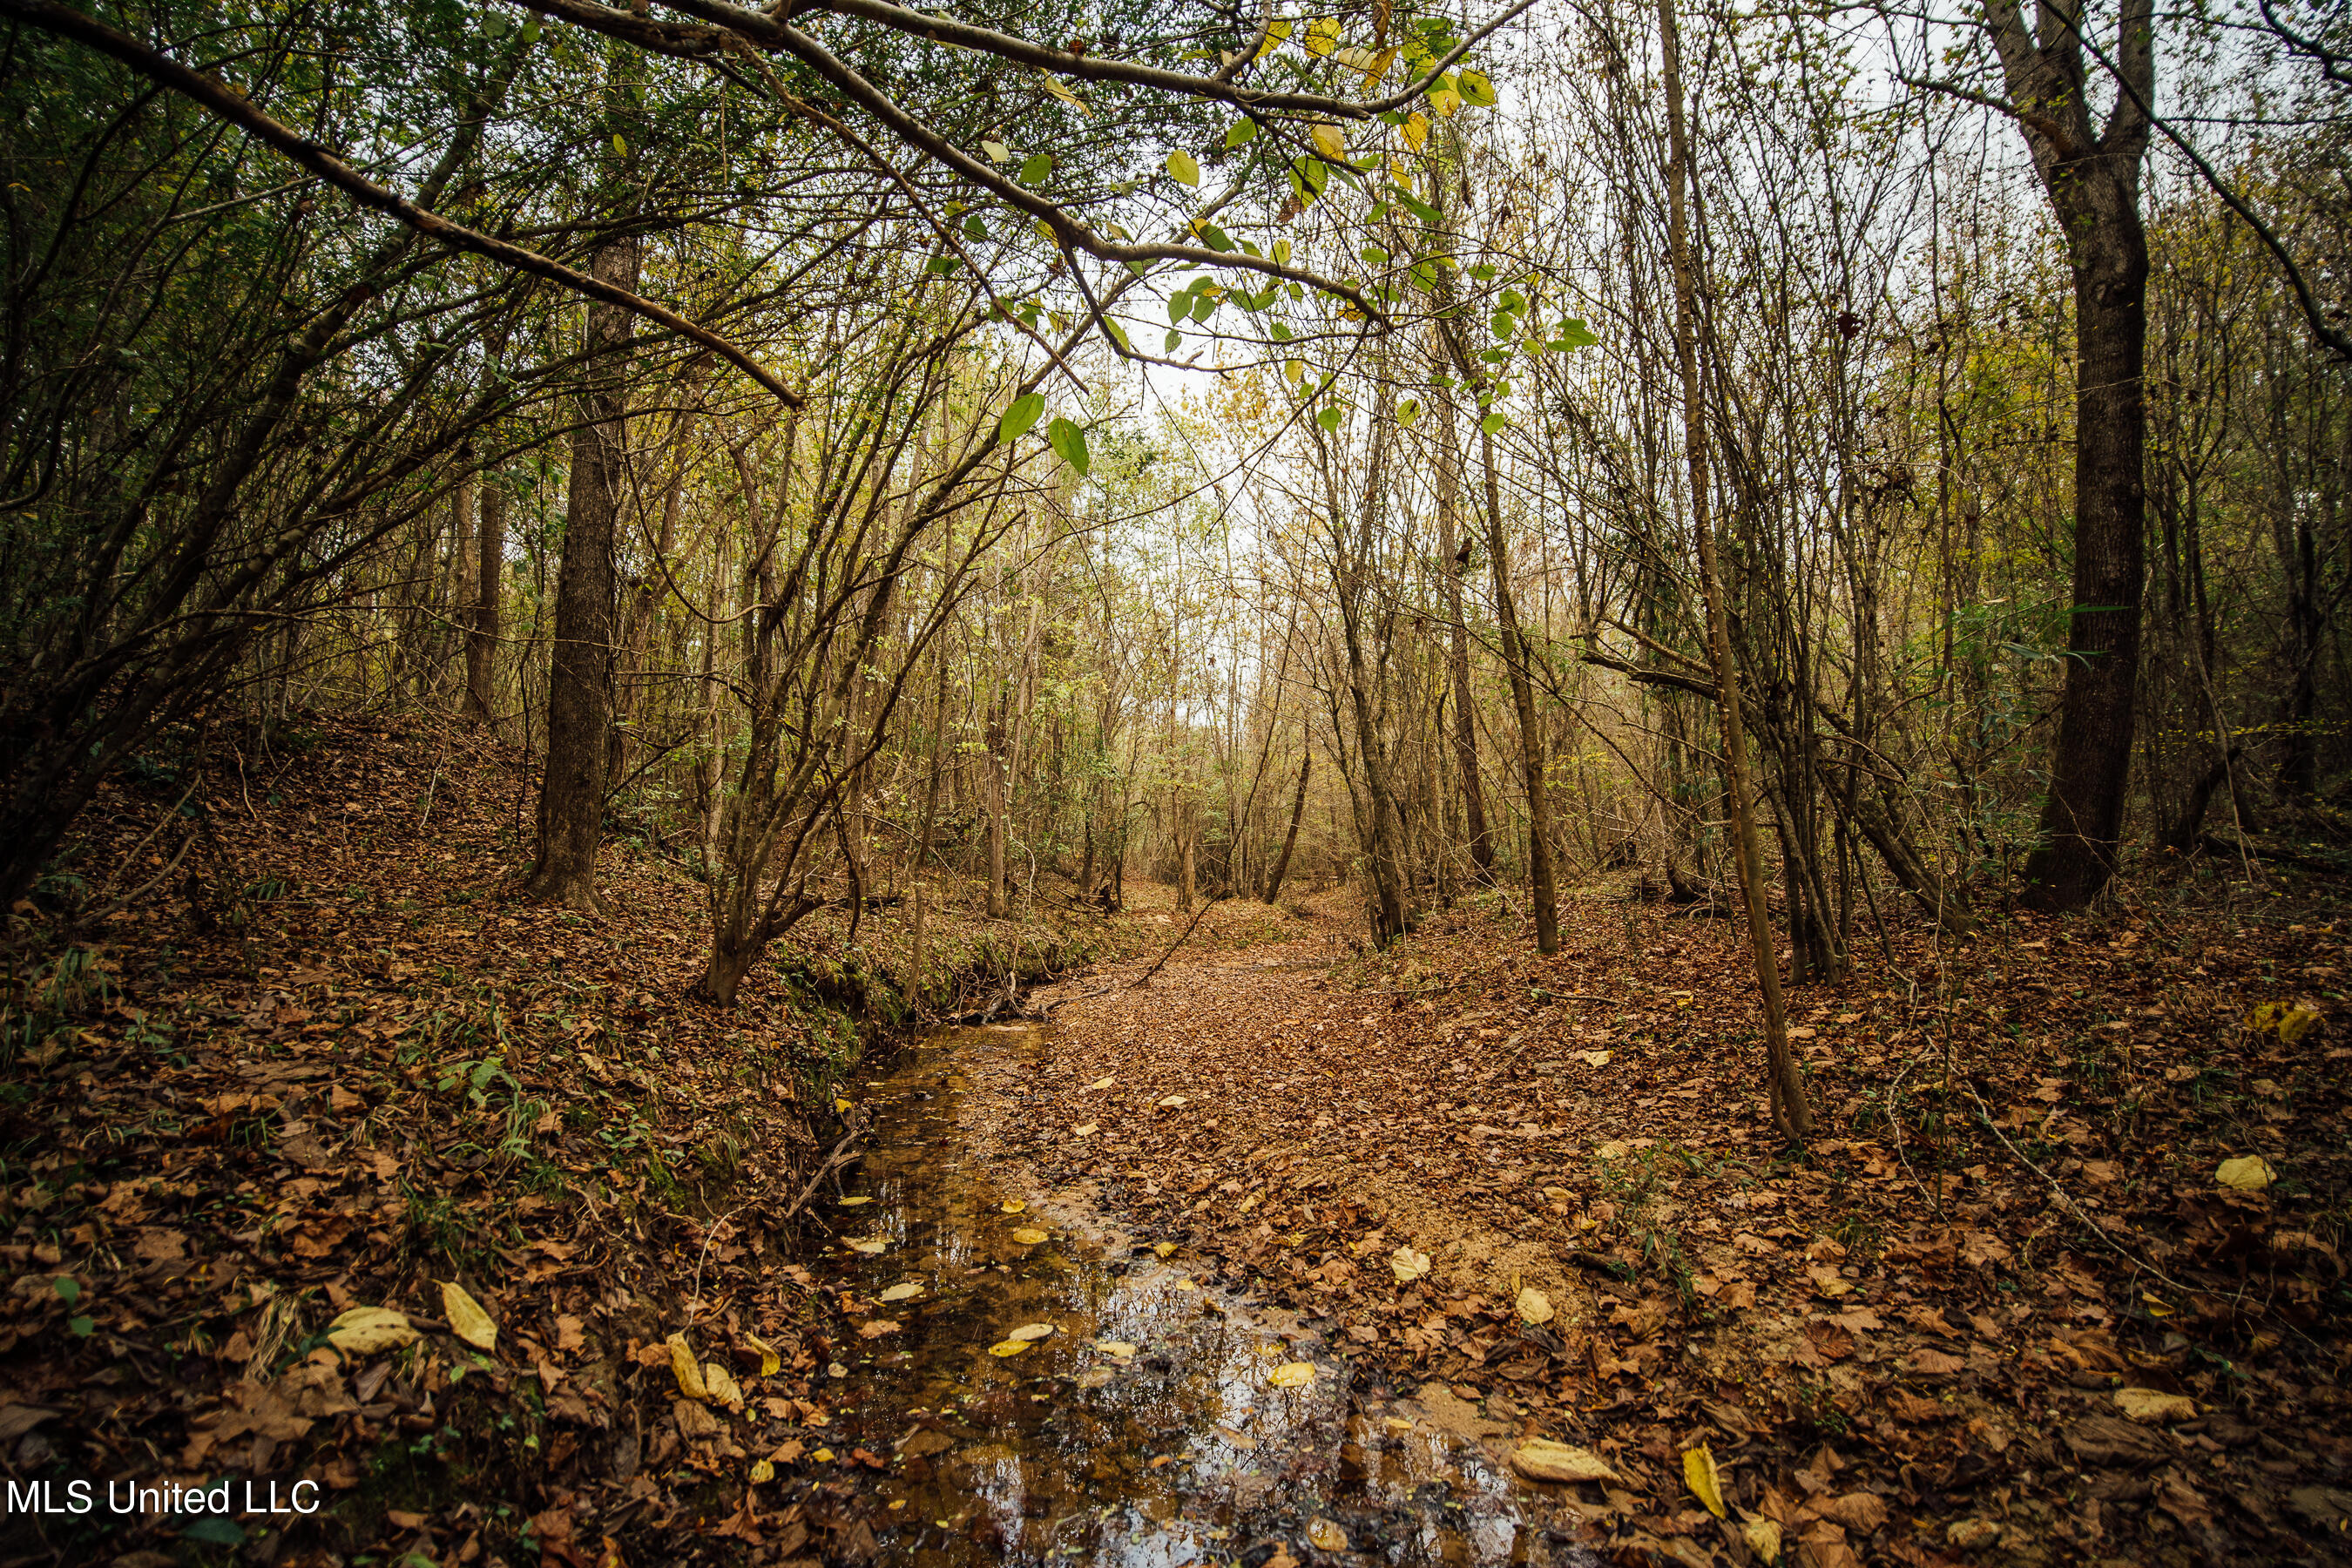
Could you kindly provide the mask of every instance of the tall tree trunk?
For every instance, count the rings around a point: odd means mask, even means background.
[[[1491,887],[1494,883],[1494,849],[1479,769],[1475,708],[1471,689],[1467,628],[1465,622],[1462,574],[1470,546],[1459,529],[1460,459],[1455,416],[1450,393],[1441,389],[1437,398],[1441,417],[1436,499],[1439,517],[1442,590],[1450,624],[1448,662],[1454,710],[1453,745],[1459,772],[1469,853],[1477,884]]]
[[[477,483],[475,476],[469,473],[456,485],[452,497],[454,540],[444,599],[446,608],[446,627],[455,629],[457,642],[461,653],[470,628],[471,610],[478,580]],[[440,668],[436,669],[435,683],[437,687],[442,677]],[[446,630],[438,646],[447,648]],[[436,654],[436,667],[443,662]],[[470,457],[468,450],[460,457]]]
[[[467,629],[467,716],[486,726],[495,723],[495,655],[501,630],[501,599],[506,543],[508,496],[504,487],[494,479],[485,479],[479,490],[478,556],[478,573]]]
[[[1811,1115],[1801,1077],[1790,1052],[1752,796],[1738,678],[1729,639],[1726,601],[1715,549],[1704,407],[1696,363],[1695,267],[1688,237],[1687,192],[1695,178],[1685,113],[1675,0],[1660,0],[1663,71],[1669,130],[1669,238],[1675,300],[1675,342],[1683,397],[1684,431],[1695,540],[1707,617],[1709,649],[1715,671],[1737,865],[1744,900],[1750,952],[1763,1008],[1768,1054],[1768,1075],[1774,1124],[1783,1135],[1797,1140],[1811,1131]]]
[[[582,425],[572,438],[564,545],[559,574],[548,708],[547,758],[538,812],[539,860],[526,889],[531,897],[577,909],[595,910],[594,862],[601,837],[612,698],[616,611],[614,543],[618,493],[623,477],[627,344],[634,319],[621,307],[593,301],[588,305],[585,352],[590,382],[581,399]],[[603,242],[589,259],[593,276],[635,291],[641,249],[635,236],[624,236]]]
[[[2123,0],[2112,55],[2117,94],[2103,132],[2095,132],[2090,118],[2079,12],[2040,0],[2036,35],[2028,35],[2016,0],[1992,0],[1984,10],[2011,100],[2067,245],[2074,294],[2076,350],[2073,603],[2061,716],[2038,844],[2025,868],[2028,902],[2047,910],[2080,908],[2095,897],[2113,872],[2128,785],[2141,626],[2146,416],[2143,385],[2148,256],[2138,205],[2139,171],[2151,127],[2155,47],[2152,0]]]
[[[1500,505],[1498,478],[1491,435],[1482,429],[1480,436],[1486,505],[1486,531],[1500,637],[1520,734],[1524,784],[1529,809],[1529,873],[1538,951],[1546,955],[1559,952],[1559,941],[1551,846],[1552,825],[1547,777],[1548,757],[1541,717],[1536,706],[1525,641],[1514,595]]]
[[[1270,873],[1263,900],[1271,907],[1277,902],[1279,890],[1286,874],[1297,837],[1307,795],[1312,756],[1310,740],[1307,754],[1303,757],[1287,828],[1282,847]]]

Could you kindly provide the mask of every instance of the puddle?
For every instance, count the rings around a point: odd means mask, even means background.
[[[1003,1028],[947,1030],[909,1048],[895,1075],[863,1095],[880,1129],[877,1146],[823,1214],[842,1238],[829,1247],[825,1272],[872,1306],[858,1317],[899,1325],[840,1352],[832,1447],[896,1460],[877,1483],[881,1512],[870,1516],[885,1561],[940,1568],[970,1563],[1279,1564],[1278,1541],[1296,1561],[1450,1565],[1598,1563],[1591,1552],[1564,1543],[1575,1518],[1509,1475],[1484,1447],[1441,1430],[1416,1406],[1350,1382],[1325,1342],[1282,1312],[1265,1312],[1195,1277],[1187,1251],[1159,1256],[1150,1236],[1128,1236],[1039,1194],[998,1191],[974,1149],[964,1112],[965,1068],[1040,1049],[1041,1031]],[[1009,1356],[989,1350],[1042,1324],[1053,1331]]]

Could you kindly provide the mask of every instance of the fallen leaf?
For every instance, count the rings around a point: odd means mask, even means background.
[[[845,1207],[854,1207],[867,1205],[874,1201],[870,1195],[853,1195],[839,1199],[837,1206]]]
[[[1132,1342],[1107,1340],[1093,1341],[1094,1348],[1118,1358],[1124,1359],[1132,1357],[1139,1348]]]
[[[666,1342],[675,1378],[681,1393],[689,1399],[698,1402],[709,1402],[710,1393],[703,1379],[700,1364],[694,1355],[683,1332],[671,1334]]]
[[[1024,1213],[1027,1205],[1024,1200],[1014,1199],[1007,1199],[1001,1205],[1001,1212],[1009,1215],[1016,1215]]]
[[[903,1325],[897,1321],[877,1318],[858,1325],[859,1336],[864,1339],[875,1339],[900,1330]]]
[[[2188,1396],[2148,1389],[2126,1387],[2114,1391],[2114,1401],[2126,1417],[2146,1425],[2157,1425],[2196,1418],[2197,1411],[2196,1402]]]
[[[1560,1482],[1619,1481],[1622,1478],[1603,1458],[1588,1448],[1546,1439],[1529,1439],[1514,1449],[1508,1462],[1522,1476],[1537,1480]]]
[[[1945,1535],[1948,1544],[1963,1551],[1970,1551],[1991,1544],[1999,1540],[2002,1532],[2002,1526],[1996,1521],[1974,1517],[1952,1521],[1946,1529]]]
[[[1287,1389],[1305,1387],[1312,1384],[1317,1379],[1317,1370],[1312,1363],[1302,1362],[1290,1362],[1276,1367],[1270,1375],[1269,1381],[1272,1386]]]
[[[1551,1321],[1556,1312],[1547,1295],[1531,1287],[1520,1289],[1515,1302],[1519,1315],[1528,1323],[1539,1325]]]
[[[866,1256],[878,1256],[887,1249],[887,1242],[880,1239],[856,1239],[847,1241],[844,1244],[852,1250]]]
[[[1165,1241],[1153,1244],[1153,1251],[1163,1259],[1171,1256],[1178,1248],[1178,1244]]]
[[[1041,1341],[1053,1335],[1056,1331],[1055,1326],[1048,1323],[1036,1322],[1024,1325],[1010,1331],[1008,1339],[1029,1342]]]
[[[2261,1156],[2246,1156],[2222,1161],[2216,1172],[2216,1181],[2221,1186],[2242,1192],[2259,1192],[2266,1189],[2276,1177],[2273,1169]]]
[[[1083,1138],[1094,1135],[1099,1129],[1097,1123],[1089,1122],[1073,1129],[1073,1136]]]
[[[1160,1108],[1181,1108],[1190,1103],[1188,1098],[1180,1094],[1167,1096],[1155,1103]]]
[[[1338,1552],[1349,1550],[1349,1541],[1344,1530],[1336,1522],[1327,1518],[1317,1518],[1309,1522],[1307,1531],[1309,1542],[1320,1551]]]
[[[444,1281],[442,1292],[444,1313],[458,1339],[486,1352],[496,1348],[497,1328],[478,1302],[456,1281]]]
[[[1009,1357],[1020,1354],[1031,1348],[1033,1341],[1010,1338],[989,1346],[989,1354],[999,1357]]]
[[[1015,1228],[1011,1234],[1012,1240],[1021,1245],[1033,1246],[1041,1244],[1050,1239],[1050,1234],[1046,1231],[1031,1227]]]
[[[742,1391],[730,1372],[719,1363],[706,1363],[701,1369],[703,1384],[709,1400],[734,1410],[740,1410],[744,1403]]]
[[[774,1465],[768,1458],[761,1458],[754,1461],[749,1471],[749,1480],[754,1485],[766,1483],[773,1479],[775,1473]]]
[[[1576,1053],[1587,1065],[1595,1068],[1605,1067],[1612,1060],[1613,1053],[1606,1049],[1587,1051]]]
[[[1414,1250],[1410,1246],[1400,1246],[1391,1256],[1389,1261],[1398,1284],[1406,1284],[1422,1278],[1430,1272],[1432,1262],[1430,1256]]]
[[[1758,1518],[1748,1521],[1743,1526],[1742,1537],[1749,1551],[1762,1563],[1770,1563],[1780,1556],[1782,1532],[1780,1524],[1769,1519]]]
[[[1865,1535],[1874,1532],[1885,1523],[1888,1513],[1884,1500],[1874,1493],[1859,1490],[1811,1504],[1815,1511],[1836,1521],[1845,1529]]]
[[[782,1368],[781,1353],[771,1344],[759,1337],[747,1332],[742,1336],[745,1342],[761,1358],[761,1376],[772,1376]],[[575,1320],[560,1320],[559,1325],[568,1321],[577,1323]]]
[[[919,1281],[907,1281],[888,1288],[878,1294],[878,1300],[883,1302],[889,1303],[910,1300],[924,1293],[925,1286]]]
[[[1690,1490],[1707,1510],[1718,1519],[1727,1518],[1717,1465],[1707,1446],[1702,1445],[1683,1452],[1684,1475]]]
[[[383,1307],[352,1308],[335,1318],[328,1328],[328,1342],[347,1355],[362,1357],[412,1343],[420,1336],[404,1313]]]
[[[1115,1076],[1107,1076],[1086,1086],[1085,1090],[1090,1092],[1104,1090],[1113,1086],[1117,1081]]]

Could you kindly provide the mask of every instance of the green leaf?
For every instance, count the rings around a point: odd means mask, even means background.
[[[1192,311],[1194,296],[1190,289],[1179,291],[1171,296],[1168,304],[1168,317],[1171,325],[1177,325],[1189,319]]]
[[[1204,290],[1194,293],[1191,314],[1193,320],[1205,322],[1213,317],[1219,305],[1220,301]]]
[[[1271,328],[1271,335],[1276,342],[1289,342],[1295,335],[1291,328],[1286,323],[1276,321]]]
[[[1551,346],[1557,350],[1565,351],[1597,345],[1599,340],[1580,319],[1563,319],[1559,337],[1553,340]]]
[[[69,1332],[79,1338],[87,1338],[93,1332],[94,1321],[90,1316],[77,1316],[68,1320],[68,1326]]]
[[[623,136],[616,132],[611,137],[611,146],[616,156],[625,158],[628,156],[629,149],[628,144]]]
[[[1490,264],[1480,262],[1467,268],[1471,277],[1479,281],[1490,281],[1496,277],[1496,268]]]
[[[1290,242],[1286,239],[1278,239],[1274,247],[1273,258],[1277,265],[1288,265],[1292,252]]]
[[[1033,392],[1018,398],[1011,405],[1000,420],[999,439],[1009,444],[1029,431],[1042,415],[1045,405],[1044,394]]]
[[[1209,248],[1222,252],[1231,251],[1235,248],[1233,241],[1221,228],[1213,224],[1204,224],[1201,230],[1201,237]]]
[[[1399,405],[1396,413],[1398,423],[1402,426],[1409,429],[1416,423],[1421,412],[1421,407],[1416,399],[1407,398]]]
[[[956,271],[958,264],[954,258],[947,256],[931,258],[926,264],[926,271],[938,276],[948,276]]]
[[[1188,186],[1197,186],[1200,182],[1200,168],[1194,158],[1185,152],[1180,150],[1170,153],[1166,161],[1167,171],[1176,180]]]
[[[1050,154],[1040,153],[1032,155],[1022,164],[1018,176],[1022,184],[1035,186],[1046,179],[1055,166],[1055,161]]]
[[[1336,432],[1343,417],[1342,410],[1337,405],[1328,405],[1316,415],[1317,422],[1328,432]]]
[[[982,219],[976,214],[966,218],[962,226],[965,234],[970,237],[976,240],[985,240],[988,237],[988,230]]]
[[[1122,350],[1132,353],[1132,346],[1128,334],[1121,324],[1113,318],[1102,317],[1101,323],[1104,330]]]
[[[1386,266],[1390,259],[1390,253],[1380,247],[1368,245],[1362,247],[1360,252],[1360,257],[1368,267],[1377,268]]]
[[[1322,194],[1328,183],[1328,167],[1323,161],[1310,155],[1303,154],[1294,159],[1290,167],[1294,186],[1300,194],[1304,202],[1309,203]]]
[[[1087,452],[1084,430],[1066,418],[1056,417],[1048,427],[1047,439],[1058,457],[1083,478],[1088,471],[1090,459]]]
[[[1497,312],[1492,317],[1490,324],[1495,336],[1499,339],[1506,339],[1514,335],[1517,328],[1517,319],[1507,310]]]
[[[59,1277],[53,1280],[53,1290],[69,1307],[77,1303],[82,1289],[78,1281],[68,1277]]]
[[[1165,353],[1172,353],[1181,347],[1183,341],[1183,334],[1181,331],[1171,330],[1166,333],[1163,347]]]
[[[1229,127],[1224,136],[1223,145],[1229,149],[1241,147],[1255,140],[1259,129],[1254,121],[1244,118]]]
[[[1496,96],[1491,82],[1482,72],[1465,69],[1458,72],[1455,79],[1455,87],[1465,102],[1478,107],[1493,107],[1496,101]]]
[[[1480,429],[1485,435],[1493,436],[1507,426],[1507,421],[1502,411],[1497,410],[1488,413],[1480,423]]]

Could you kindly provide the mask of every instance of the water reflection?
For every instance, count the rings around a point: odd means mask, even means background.
[[[940,1568],[979,1563],[1101,1563],[1143,1568],[1271,1561],[1470,1564],[1598,1563],[1545,1529],[1543,1500],[1475,1445],[1433,1430],[1412,1406],[1349,1389],[1347,1371],[1319,1337],[1280,1311],[1259,1311],[1196,1277],[1185,1252],[1162,1257],[1146,1238],[1070,1226],[1089,1222],[1034,1196],[995,1191],[966,1141],[963,1066],[1040,1050],[1034,1031],[954,1030],[922,1042],[866,1098],[884,1132],[832,1218],[844,1237],[834,1277],[872,1307],[857,1352],[843,1352],[841,1436],[896,1461],[878,1487],[889,1510],[875,1527],[887,1560]],[[1026,1348],[996,1354],[1019,1331]]]

